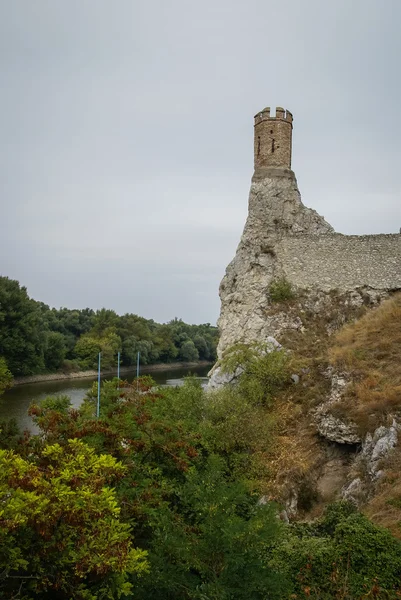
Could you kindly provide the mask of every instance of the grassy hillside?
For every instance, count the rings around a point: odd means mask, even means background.
[[[329,350],[329,361],[337,368],[350,374],[352,383],[342,404],[343,411],[359,425],[363,434],[382,424],[387,424],[388,418],[401,410],[401,294],[399,293],[384,302],[376,309],[367,313],[360,319],[341,329],[335,337],[334,343]]]
[[[300,296],[275,304],[271,310],[302,321],[301,327],[284,330],[278,339],[288,352],[287,377],[285,384],[275,391],[274,397],[264,406],[265,422],[269,424],[269,443],[258,445],[258,461],[265,466],[259,469],[258,485],[261,493],[290,507],[296,497],[298,518],[319,516],[328,501],[337,498],[343,484],[355,475],[352,465],[359,448],[328,442],[318,434],[313,418],[313,411],[329,398],[331,387],[331,377],[334,372],[344,374],[349,383],[341,400],[329,409],[336,417],[356,423],[362,439],[381,425],[389,425],[401,411],[401,292],[374,306],[358,303],[351,295],[323,294],[314,296]],[[397,447],[383,463],[384,477],[368,490],[364,508],[374,521],[390,528],[395,535],[400,536],[401,507],[401,451]],[[297,374],[297,384],[291,381],[291,374]],[[238,358],[238,364],[245,358],[243,353]],[[255,368],[248,373],[255,379]]]

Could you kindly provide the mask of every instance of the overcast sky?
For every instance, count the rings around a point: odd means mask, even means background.
[[[0,239],[0,273],[19,280],[31,296],[52,306],[114,308],[118,313],[131,312],[163,322],[178,316],[191,323],[215,322],[219,312],[218,286],[228,262],[233,258],[246,219],[248,193],[253,167],[253,115],[266,105],[282,105],[294,113],[293,162],[304,204],[314,208],[342,233],[396,233],[401,225],[401,33],[401,0],[145,0],[0,0],[0,174],[1,196]]]

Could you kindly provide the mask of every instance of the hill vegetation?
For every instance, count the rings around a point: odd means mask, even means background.
[[[217,328],[209,324],[189,325],[176,318],[166,324],[160,324],[131,313],[119,316],[113,310],[103,309],[96,311],[89,309],[73,310],[65,308],[55,309],[29,298],[26,288],[20,286],[18,282],[5,277],[0,277],[0,362],[0,388],[9,384],[4,370],[9,369],[13,376],[29,375],[47,372],[96,369],[98,353],[102,351],[102,367],[107,368],[116,365],[117,351],[121,352],[122,366],[130,366],[136,364],[137,352],[141,354],[141,364],[168,363],[174,361],[190,361],[204,360],[211,361],[215,360],[218,335]]]
[[[369,598],[396,600],[401,597],[401,451],[397,445],[381,462],[381,477],[373,482],[360,506],[339,499],[340,488],[331,496],[334,503],[321,496],[317,482],[332,456],[347,456],[350,475],[360,447],[344,448],[324,440],[317,431],[312,414],[330,395],[332,374],[338,372],[348,383],[343,395],[331,407],[335,414],[356,424],[362,440],[377,427],[398,419],[401,409],[399,369],[401,362],[401,294],[396,294],[375,308],[354,303],[351,298],[334,294],[313,299],[287,294],[276,299],[270,310],[300,316],[303,328],[284,330],[279,340],[284,347],[273,350],[260,344],[238,344],[227,351],[220,364],[223,371],[237,373],[236,383],[211,392],[203,390],[196,379],[188,378],[182,388],[157,388],[149,376],[130,383],[114,379],[101,384],[100,417],[96,418],[97,386],[96,382],[79,410],[72,409],[68,397],[50,397],[30,409],[41,435],[21,434],[12,422],[0,424],[0,597],[27,600],[96,600],[102,598],[136,600],[300,600],[315,599],[365,600]],[[90,328],[78,338],[102,336],[109,324],[118,337],[123,318],[101,311],[91,317]],[[36,318],[44,318],[45,308],[34,303]],[[126,323],[142,323],[139,317],[128,316]],[[297,512],[290,509],[296,497]],[[34,323],[33,315],[25,321]]]
[[[374,525],[352,505],[344,502],[329,506],[324,515],[312,524],[289,524],[278,520],[279,506],[260,495],[262,479],[268,475],[268,464],[261,470],[264,454],[275,443],[274,420],[268,418],[276,392],[289,384],[282,355],[277,359],[251,360],[259,381],[267,381],[270,368],[273,374],[268,396],[254,398],[251,377],[239,388],[226,388],[208,395],[194,379],[189,378],[181,389],[156,389],[151,378],[142,378],[131,385],[113,380],[102,384],[100,419],[95,419],[96,383],[79,411],[72,410],[67,397],[51,397],[29,409],[41,431],[41,436],[20,436],[10,429],[3,431],[0,444],[0,494],[4,500],[0,514],[0,594],[7,600],[17,597],[23,600],[123,598],[141,600],[266,600],[307,599],[311,597],[326,599],[398,598],[401,592],[401,543],[386,530]]]
[[[401,406],[401,294],[396,294],[374,310],[366,314],[359,320],[350,324],[337,333],[334,343],[329,352],[330,361],[336,368],[347,372],[352,379],[352,384],[347,388],[347,392],[340,404],[342,408],[359,426],[362,432],[365,433],[386,422],[389,415],[399,414]]]

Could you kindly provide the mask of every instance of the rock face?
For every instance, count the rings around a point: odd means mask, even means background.
[[[220,357],[224,349],[236,342],[265,341],[269,335],[274,336],[284,328],[299,328],[301,324],[300,320],[287,322],[283,322],[283,317],[266,316],[270,304],[269,295],[269,287],[272,281],[283,276],[279,260],[276,254],[276,244],[285,236],[293,234],[325,234],[333,232],[332,227],[313,210],[305,207],[302,203],[294,173],[290,169],[270,168],[261,168],[254,174],[249,197],[249,212],[243,234],[234,259],[229,265],[220,286],[221,310],[219,325],[221,336],[218,351]]]
[[[285,327],[298,329],[303,325],[299,320],[269,311],[271,304],[269,290],[271,282],[284,278],[296,289],[330,293],[333,289],[346,294],[361,290],[371,296],[382,295],[391,290],[401,289],[401,234],[347,236],[336,233],[324,218],[302,204],[295,176],[291,168],[293,116],[290,112],[278,107],[274,118],[268,106],[255,116],[254,160],[255,168],[250,191],[248,218],[234,259],[229,265],[220,286],[221,310],[219,324],[221,335],[218,350],[219,358],[227,347],[237,342],[264,341],[270,335],[276,337]]]
[[[304,333],[311,336],[315,322],[320,320],[319,335],[330,335],[344,324],[346,317],[363,305],[375,306],[391,292],[401,289],[401,234],[346,236],[335,232],[323,217],[302,203],[295,175],[291,169],[292,114],[280,108],[276,109],[276,117],[271,116],[269,107],[255,115],[254,163],[255,169],[250,189],[247,221],[234,258],[228,266],[220,287],[221,309],[219,321],[220,337],[217,356],[221,359],[225,350],[236,343],[265,343],[274,337],[286,347],[287,340],[301,339]],[[326,376],[331,379],[331,391],[324,403],[307,415],[320,435],[316,443],[316,460],[310,462],[310,480],[317,485],[317,492],[325,501],[338,495],[342,487],[344,497],[356,497],[368,480],[372,483],[380,472],[380,462],[396,444],[397,426],[376,430],[372,436],[362,440],[355,424],[337,417],[333,406],[340,398],[348,382],[347,376],[326,372]],[[296,514],[299,492],[296,482],[289,480],[286,496],[281,497],[289,515]],[[223,374],[218,363],[213,369],[209,387],[213,389],[227,383],[234,384],[241,373]],[[280,283],[296,293],[292,303],[275,302],[274,290]],[[353,459],[357,456],[367,465],[368,477],[361,478],[358,471],[352,472]],[[321,453],[321,446],[335,445],[337,454],[329,457]],[[301,396],[303,381],[299,373],[294,373],[292,379]],[[343,488],[345,480],[351,482]]]
[[[376,429],[373,434],[367,433],[365,438],[362,444],[362,448],[355,461],[354,470],[360,473],[359,477],[354,477],[343,489],[341,494],[344,499],[352,501],[357,504],[363,503],[374,490],[374,485],[382,476],[381,464],[383,460],[387,459],[391,452],[397,445],[400,426],[394,418],[390,427],[381,426]]]
[[[340,400],[343,393],[348,383],[346,377],[335,373],[331,375],[331,392],[329,398],[314,411],[313,417],[320,435],[331,442],[335,442],[339,444],[348,444],[353,445],[358,444],[362,441],[358,434],[356,425],[350,421],[346,422],[331,414],[331,407]]]

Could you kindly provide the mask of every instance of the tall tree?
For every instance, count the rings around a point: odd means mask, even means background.
[[[10,371],[4,358],[0,356],[0,398],[4,392],[12,385],[12,375]]]
[[[43,371],[45,366],[44,361],[44,353],[46,345],[46,330],[42,314],[38,304],[28,296],[26,288],[20,286],[18,281],[12,280],[7,277],[0,277],[0,355],[4,356],[13,375],[27,375]]]

